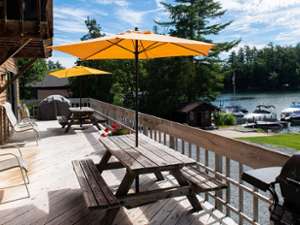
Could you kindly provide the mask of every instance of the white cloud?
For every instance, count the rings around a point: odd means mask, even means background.
[[[134,26],[140,25],[143,21],[143,17],[145,13],[142,11],[137,11],[127,8],[121,8],[116,11],[116,13],[117,17],[121,20],[126,22]]]
[[[138,26],[144,23],[144,18],[147,14],[151,13],[155,13],[159,11],[159,9],[155,9],[143,11],[135,10],[131,9],[127,7],[123,7],[116,10],[116,15],[119,20],[123,21],[131,25],[132,27],[137,26]]]
[[[128,6],[129,2],[128,4],[127,0],[96,0],[97,3],[105,5],[112,4],[114,4],[118,6],[125,7],[123,6]]]
[[[219,0],[219,1],[222,5],[224,9],[238,11],[249,12],[256,13],[269,12],[278,10],[291,7],[292,6],[298,5],[300,2],[299,0]]]
[[[300,0],[250,0],[246,1],[232,0],[219,0],[228,11],[228,13],[234,21],[226,30],[226,34],[235,33],[239,34],[243,38],[249,39],[249,37],[253,37],[258,40],[264,38],[264,39],[269,38],[269,41],[280,41],[280,43],[285,44],[284,41],[293,44],[299,42],[300,25],[299,27],[300,9]]]
[[[86,32],[86,27],[84,22],[88,16],[99,15],[105,16],[108,14],[99,10],[98,10],[86,8],[81,8],[66,6],[60,6],[54,8],[54,15],[55,31],[66,33],[70,33],[77,32],[82,33]]]

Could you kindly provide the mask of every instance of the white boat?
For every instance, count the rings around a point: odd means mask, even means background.
[[[300,102],[293,102],[290,106],[282,111],[280,116],[282,121],[292,121],[290,122],[300,121]]]
[[[277,114],[273,111],[275,108],[275,106],[271,105],[258,105],[255,110],[251,113],[246,114],[243,118],[246,122],[266,121],[276,121],[277,119]]]

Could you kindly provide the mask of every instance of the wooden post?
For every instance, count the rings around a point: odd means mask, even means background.
[[[21,46],[16,49],[13,49],[9,51],[5,54],[2,54],[4,55],[0,57],[0,66],[1,66],[10,58],[12,58],[20,52],[24,47],[30,43],[32,39],[28,39],[22,44],[21,45]]]
[[[169,138],[169,144],[170,148],[175,149],[175,137],[170,135]]]
[[[222,175],[223,171],[223,165],[222,156],[219,155],[215,153],[215,171],[221,173]],[[222,208],[223,210],[222,204],[218,200],[216,197],[215,201],[215,205],[216,209],[219,209],[222,213]],[[223,191],[221,190],[217,191],[216,192],[216,196],[222,199],[223,197]],[[216,175],[216,179],[219,179],[218,175]]]

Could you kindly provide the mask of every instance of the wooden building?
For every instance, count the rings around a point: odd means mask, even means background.
[[[198,127],[208,129],[212,127],[213,117],[213,113],[219,111],[219,108],[210,103],[201,101],[197,101],[199,102],[195,102],[187,104],[186,104],[177,111],[177,114],[176,119],[178,122],[190,124],[188,125]]]
[[[52,45],[53,29],[53,0],[0,0],[0,104],[8,100],[11,102],[15,110],[18,103],[18,77],[22,75],[26,70],[30,68],[37,58],[46,58],[51,56],[51,50],[46,47]],[[6,120],[2,107],[1,106],[0,121],[0,144],[4,142],[8,137]],[[25,65],[17,71],[14,59],[19,57],[32,59]]]
[[[52,0],[0,0],[0,65],[7,59],[10,57],[23,57],[27,58],[31,57],[35,58],[36,57],[45,58],[50,56],[51,52],[47,47],[52,45],[53,29],[53,11]]]
[[[18,103],[19,97],[18,81],[15,81],[9,86],[7,90],[3,91],[0,95],[0,104],[6,103],[4,102],[9,100],[12,104],[14,110],[16,111]],[[13,76],[17,74],[17,67],[15,63],[15,60],[11,59],[9,59],[1,66],[0,67],[0,87],[1,87]],[[1,133],[0,140],[0,144],[3,144],[8,137],[9,135],[9,125],[7,119],[5,116],[4,108],[0,107],[0,135]]]
[[[35,98],[40,100],[45,98],[51,95],[61,95],[65,97],[70,97],[70,90],[69,92],[70,87],[69,80],[66,78],[57,78],[53,76],[47,75],[46,75],[42,81],[33,83],[30,87],[31,87],[32,94]]]

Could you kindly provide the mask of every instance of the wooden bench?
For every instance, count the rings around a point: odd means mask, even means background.
[[[197,193],[213,191],[222,190],[220,189],[228,188],[226,187],[228,186],[215,176],[211,175],[204,171],[202,171],[196,166],[185,166],[181,171],[184,177],[191,183],[193,190]]]
[[[91,159],[86,159],[84,160],[77,161],[72,161],[74,172],[75,172],[82,191],[83,191],[83,196],[87,206],[90,209],[106,209],[107,211],[101,223],[102,224],[108,225],[112,224],[114,219],[118,212],[120,208],[120,203],[118,199],[114,195],[102,177],[95,164]]]

